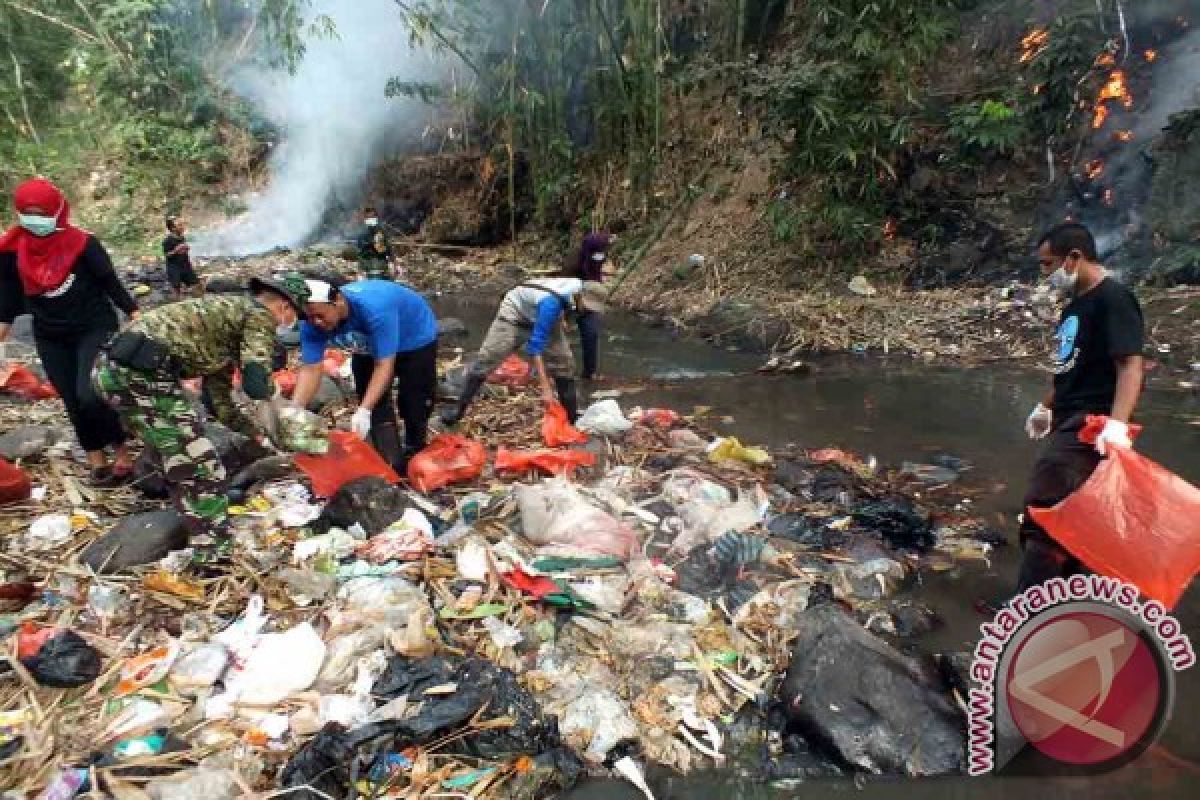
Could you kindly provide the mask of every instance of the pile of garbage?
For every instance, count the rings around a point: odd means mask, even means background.
[[[216,438],[231,474],[241,475],[232,552],[226,562],[199,563],[178,516],[136,488],[96,491],[79,481],[59,403],[0,394],[0,536],[0,626],[9,643],[0,675],[0,790],[65,799],[87,791],[168,800],[233,798],[255,791],[288,790],[287,797],[551,797],[588,775],[621,774],[652,796],[642,772],[650,763],[681,772],[729,767],[767,778],[855,773],[931,775],[961,772],[965,742],[961,698],[928,662],[896,649],[938,622],[911,594],[919,571],[987,557],[993,538],[960,507],[923,505],[909,490],[951,484],[966,465],[952,461],[886,472],[841,450],[767,449],[709,435],[698,422],[667,409],[622,408],[612,397],[589,406],[576,426],[542,410],[534,388],[495,383],[459,431],[437,435],[407,476],[397,476],[345,433],[301,456],[266,456],[229,431]]]

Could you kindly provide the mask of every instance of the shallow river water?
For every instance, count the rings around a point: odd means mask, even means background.
[[[717,426],[748,443],[778,445],[791,441],[807,447],[833,446],[876,457],[884,467],[927,460],[932,454],[949,453],[972,463],[960,486],[979,490],[973,508],[1009,536],[1010,546],[996,549],[989,564],[967,565],[950,572],[922,575],[921,599],[935,609],[945,624],[916,644],[928,652],[972,650],[985,617],[975,610],[976,599],[996,600],[1011,590],[1017,570],[1016,520],[1029,469],[1038,451],[1023,433],[1024,419],[1049,383],[1046,373],[1002,367],[950,368],[919,365],[905,359],[888,360],[842,357],[816,361],[813,373],[801,376],[762,376],[754,373],[762,357],[722,350],[701,341],[671,335],[628,316],[610,315],[602,342],[603,389],[629,390],[617,399],[623,407],[663,405],[688,414],[695,406],[710,406],[717,418],[730,418]],[[763,786],[750,776],[710,774],[683,779],[651,776],[657,798],[903,797],[920,799],[1041,797],[1118,798],[1195,798],[1200,790],[1200,667],[1177,675],[1177,698],[1172,720],[1158,746],[1122,771],[1098,778],[962,778],[909,781],[875,779],[808,782],[784,787]],[[1197,396],[1173,389],[1151,388],[1143,397],[1138,416],[1145,427],[1138,449],[1195,484],[1200,479],[1200,404]],[[468,324],[470,335],[460,344],[470,350],[480,341],[494,309],[471,303],[440,301],[439,314],[457,316]],[[1200,590],[1195,585],[1175,611],[1184,629],[1200,647]],[[627,785],[598,781],[575,790],[569,797],[605,800],[641,796]]]

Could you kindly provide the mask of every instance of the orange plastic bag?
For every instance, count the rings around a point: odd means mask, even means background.
[[[555,402],[548,406],[543,417],[542,428],[542,434],[544,443],[551,448],[576,444],[585,444],[588,440],[588,435],[578,430],[569,422],[566,409],[561,403]]]
[[[1094,571],[1133,584],[1146,596],[1155,599],[1168,608],[1174,607],[1200,568],[1200,539],[1195,522],[1200,518],[1200,490],[1132,449],[1114,447],[1085,484],[1052,509],[1028,508],[1033,520],[1068,551]],[[1092,443],[1104,423],[1104,417],[1089,417],[1087,426],[1078,434],[1081,441]]]
[[[32,488],[31,480],[28,475],[21,469],[0,457],[0,506],[22,502],[30,498]]]
[[[544,450],[518,451],[501,448],[496,452],[495,469],[499,472],[524,472],[536,470],[552,475],[561,475],[572,477],[576,468],[594,466],[596,459],[595,454],[576,450]]]
[[[456,482],[471,480],[481,474],[488,458],[483,444],[458,435],[444,434],[434,438],[429,445],[410,461],[407,472],[408,481],[423,494]]]
[[[57,392],[50,383],[42,381],[31,371],[25,366],[18,364],[11,364],[0,369],[0,390],[30,400],[52,399],[58,397]]]
[[[332,378],[337,378],[340,374],[340,370],[346,359],[346,355],[343,351],[335,349],[327,349],[323,357],[322,364],[323,371]]]
[[[310,479],[316,497],[328,498],[346,483],[362,477],[378,476],[393,484],[400,480],[392,468],[382,459],[370,445],[351,432],[333,430],[330,434],[330,447],[328,452],[322,455],[299,454],[295,455],[295,463]]]
[[[294,371],[290,369],[284,369],[275,372],[272,376],[274,381],[284,396],[291,397],[297,384],[297,377]]]
[[[488,377],[487,382],[490,383],[511,386],[521,386],[529,382],[532,370],[531,365],[513,353],[505,359]]]

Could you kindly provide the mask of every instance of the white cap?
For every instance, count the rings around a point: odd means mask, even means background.
[[[330,303],[333,291],[332,285],[324,281],[316,280],[304,280],[311,296],[307,299],[309,303]]]

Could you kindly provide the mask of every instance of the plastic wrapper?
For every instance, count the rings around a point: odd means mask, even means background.
[[[555,448],[577,444],[585,444],[588,440],[588,436],[574,427],[569,420],[565,407],[559,402],[553,402],[546,407],[542,424],[542,434],[543,440],[547,447]]]
[[[573,450],[558,451],[546,450],[518,451],[501,448],[496,452],[495,469],[499,472],[520,472],[537,471],[550,475],[559,475],[572,476],[577,468],[595,466],[596,456],[592,453]]]
[[[329,435],[330,448],[324,455],[296,455],[295,463],[311,480],[314,494],[319,497],[328,498],[344,485],[359,478],[378,477],[392,484],[396,483],[399,479],[396,473],[378,454],[372,447],[353,433],[333,430]]]
[[[515,491],[525,537],[535,544],[555,546],[566,551],[610,555],[625,559],[629,558],[639,543],[635,532],[604,511],[593,506],[576,490],[565,482],[552,481],[536,485],[519,485]]]
[[[57,390],[48,382],[42,381],[28,368],[19,364],[10,364],[6,366],[0,366],[0,392],[12,394],[27,400],[35,400],[52,399],[58,397]]]
[[[584,433],[608,436],[616,436],[632,428],[634,423],[626,418],[615,399],[605,399],[594,404],[585,410],[576,423],[576,428]]]
[[[1084,485],[1051,509],[1028,508],[1033,520],[1060,544],[1091,569],[1129,583],[1168,608],[1174,608],[1200,567],[1200,539],[1195,532],[1200,515],[1200,490],[1132,449],[1113,447]],[[1078,438],[1092,444],[1104,424],[1104,417],[1090,417]]]
[[[633,408],[628,417],[636,423],[651,427],[670,428],[680,421],[680,415],[673,410],[653,408],[649,409]]]
[[[670,473],[663,487],[663,498],[674,507],[684,525],[684,529],[672,544],[671,550],[675,553],[685,553],[697,545],[710,543],[727,532],[747,530],[762,522],[763,499],[751,493],[743,493],[735,500],[726,488],[709,480],[706,476],[693,470],[681,469]]]
[[[597,688],[581,694],[566,706],[559,716],[559,729],[566,743],[575,748],[586,761],[596,764],[603,762],[608,753],[622,741],[638,738],[639,730],[628,706],[611,689]]]
[[[529,382],[532,371],[531,364],[512,353],[487,378],[488,383],[517,387]]]
[[[180,651],[179,642],[173,642],[168,645],[155,648],[147,652],[128,659],[122,668],[115,696],[124,696],[161,681],[166,677]]]
[[[772,459],[769,453],[761,447],[747,447],[741,444],[738,439],[730,437],[717,440],[708,454],[709,460],[714,462],[729,461],[737,461],[754,466],[764,466],[770,464]]]
[[[211,687],[221,678],[229,664],[229,650],[217,641],[199,645],[185,653],[176,660],[168,674],[170,682],[181,689],[200,689]]]
[[[483,444],[458,435],[442,434],[434,438],[429,445],[410,461],[407,472],[409,481],[419,492],[428,493],[454,483],[472,480],[480,475],[487,462],[487,454]]]
[[[319,691],[326,692],[342,690],[353,682],[357,663],[361,658],[382,647],[387,637],[387,628],[383,626],[368,626],[357,631],[336,637],[327,643],[326,658],[314,686]]]
[[[72,531],[71,518],[65,514],[51,514],[36,518],[30,525],[27,541],[28,547],[34,550],[42,550],[51,549],[62,545],[71,539]]]
[[[32,490],[32,484],[30,478],[23,470],[0,458],[0,506],[23,502],[30,498]]]

